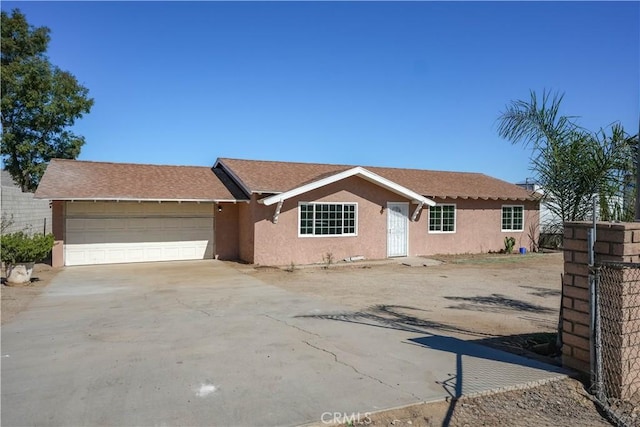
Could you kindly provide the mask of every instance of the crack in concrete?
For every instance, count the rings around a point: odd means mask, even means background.
[[[349,364],[338,359],[338,357],[335,353],[321,347],[312,344],[307,341],[303,340],[302,342],[308,346],[320,351],[324,352],[332,356],[333,356],[335,362],[352,369],[354,372],[377,382],[392,389],[408,394],[420,402],[425,401],[411,392],[403,390],[386,383],[378,378],[362,372],[358,370],[355,366]]]
[[[190,309],[201,312],[209,317],[213,316],[208,312],[204,310],[197,308],[195,308],[181,301],[180,299],[176,298],[176,301],[183,306]]]
[[[399,389],[375,377],[362,372],[355,367],[338,359],[336,354],[323,348],[316,346],[305,340],[300,341],[308,346],[333,356],[335,362],[352,369],[356,374],[366,377],[392,389],[401,391],[402,392],[408,394],[420,402],[424,400],[414,394],[414,393]],[[263,316],[281,323],[287,326],[308,334],[321,338],[326,338],[316,333],[312,332],[291,324],[281,319],[276,318],[267,314],[263,314]]]
[[[316,336],[316,337],[323,338],[322,336],[316,333],[306,330],[295,325],[293,325],[285,321],[271,316],[267,314],[263,314],[263,316],[276,321],[284,324],[289,327],[293,328],[305,333]]]

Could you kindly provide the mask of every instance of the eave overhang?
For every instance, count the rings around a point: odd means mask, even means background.
[[[78,201],[90,201],[95,202],[99,201],[122,202],[155,202],[159,203],[166,202],[176,202],[180,203],[184,202],[207,203],[249,203],[249,200],[227,199],[194,199],[184,198],[180,199],[174,198],[175,199],[165,198],[142,198],[120,197],[54,197],[34,196],[35,199],[53,200],[60,201],[69,201],[73,202]]]
[[[477,196],[455,195],[430,195],[429,197],[436,199],[449,199],[454,200],[458,199],[467,200],[485,200],[500,201],[538,201],[541,199],[535,196],[523,197],[506,197],[484,196]]]

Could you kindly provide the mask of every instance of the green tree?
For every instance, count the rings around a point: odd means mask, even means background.
[[[35,28],[28,24],[25,15],[15,8],[11,15],[1,11],[1,103],[2,145],[0,153],[5,167],[24,191],[35,191],[48,162],[51,158],[77,158],[85,141],[83,137],[68,131],[74,122],[90,111],[94,101],[88,97],[88,89],[79,84],[73,75],[51,64],[46,54],[51,32],[45,27]]]
[[[633,217],[633,204],[629,198],[630,177],[635,177],[637,166],[633,160],[638,136],[629,136],[620,124],[616,123],[593,132],[578,126],[574,121],[574,117],[561,115],[559,110],[563,96],[545,91],[540,101],[533,90],[528,101],[512,101],[499,116],[498,134],[514,144],[520,143],[532,149],[531,169],[544,192],[543,198],[552,213],[563,222],[585,220],[591,215],[593,196],[599,197],[600,219],[605,220],[628,220]]]

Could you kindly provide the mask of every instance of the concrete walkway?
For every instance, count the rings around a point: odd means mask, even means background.
[[[457,395],[482,392],[559,378],[565,374],[557,368],[453,338],[396,328],[388,324],[340,315],[347,310],[322,300],[285,291],[243,274],[219,261],[71,267],[59,273],[45,292],[30,307],[2,329],[2,425],[187,425],[254,426],[295,425],[320,421],[324,412],[363,413]]]

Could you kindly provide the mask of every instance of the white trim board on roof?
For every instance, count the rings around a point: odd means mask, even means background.
[[[75,197],[71,198],[67,197],[63,198],[59,197],[33,197],[36,199],[65,201],[93,201],[130,202],[186,202],[209,203],[249,203],[249,200],[225,199],[176,199],[154,198],[124,198],[120,197],[116,198],[92,197]]]
[[[390,191],[409,199],[414,203],[431,206],[437,204],[432,200],[427,198],[407,188],[387,179],[368,170],[358,166],[318,180],[308,184],[303,185],[282,193],[273,195],[260,200],[258,202],[267,206],[279,203],[293,197],[353,176],[357,176],[376,184]]]
[[[482,200],[489,201],[487,200],[498,201],[498,200],[505,201],[534,201],[538,200],[534,197],[506,197],[484,196],[466,196],[444,195],[431,195],[430,197],[441,199],[451,199],[453,200],[458,199],[469,200],[467,199],[476,200]]]

